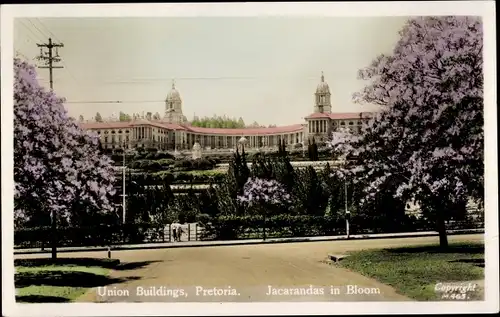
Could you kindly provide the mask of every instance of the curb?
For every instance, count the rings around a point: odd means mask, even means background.
[[[321,237],[289,238],[281,240],[275,239],[251,241],[245,240],[235,240],[226,242],[222,241],[213,243],[196,242],[191,244],[186,243],[172,244],[167,242],[165,245],[158,244],[130,245],[131,246],[123,245],[111,246],[111,251],[141,250],[154,249],[186,248],[209,247],[231,246],[244,245],[273,244],[291,243],[312,242],[338,241],[355,240],[393,239],[396,238],[410,238],[434,236],[438,236],[438,232],[422,232],[420,233],[405,233],[399,234],[353,235],[348,238],[345,236]],[[57,253],[91,252],[100,251],[108,251],[108,247],[84,247],[77,249],[58,249]],[[448,235],[479,234],[484,234],[484,229],[468,229],[466,230],[452,230],[448,231]],[[43,250],[25,250],[19,249],[14,251],[14,255],[33,254],[47,254],[51,253],[51,249]]]

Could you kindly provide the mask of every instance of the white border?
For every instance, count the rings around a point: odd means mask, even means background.
[[[495,48],[496,30],[495,3],[491,1],[442,1],[433,2],[298,3],[170,4],[111,4],[95,5],[91,4],[59,5],[2,5],[1,10],[1,47],[2,85],[1,89],[2,173],[2,287],[3,316],[46,316],[56,314],[65,316],[98,315],[120,316],[125,315],[142,315],[146,312],[151,315],[248,315],[355,314],[380,314],[416,312],[421,313],[446,313],[499,312],[498,260],[498,189],[496,123],[496,61]],[[13,114],[12,110],[13,88],[12,62],[13,58],[13,18],[19,17],[105,17],[174,16],[178,17],[201,16],[264,16],[314,16],[408,16],[431,15],[474,15],[483,17],[484,31],[484,85],[485,109],[486,225],[485,241],[486,277],[485,302],[409,302],[405,303],[369,302],[358,305],[351,303],[289,303],[285,305],[278,303],[178,303],[164,304],[158,303],[124,304],[15,304],[14,298],[13,233],[13,158],[12,151],[13,145],[12,132]]]

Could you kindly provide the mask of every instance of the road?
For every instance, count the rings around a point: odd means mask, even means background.
[[[290,301],[404,301],[409,299],[398,294],[392,288],[348,270],[328,263],[327,258],[328,254],[342,254],[346,252],[364,249],[396,247],[438,243],[438,237],[337,241],[257,245],[251,245],[145,250],[113,251],[112,257],[121,260],[128,269],[114,270],[110,276],[124,281],[91,291],[78,300],[85,302],[265,302]],[[450,242],[459,241],[483,241],[483,234],[449,236]],[[60,254],[61,257],[106,257],[106,252],[93,252]],[[15,258],[40,257],[40,255],[22,255]],[[149,295],[146,291],[159,293]]]

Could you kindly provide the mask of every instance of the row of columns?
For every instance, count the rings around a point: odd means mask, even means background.
[[[130,133],[119,135],[126,139],[118,140],[115,140],[116,143],[128,142],[129,145],[149,141],[156,143],[171,143],[173,138],[178,149],[184,148],[191,149],[195,142],[199,142],[202,147],[221,148],[234,148],[238,143],[242,136],[238,135],[229,136],[225,135],[208,135],[187,133],[182,131],[171,131],[167,134],[163,135],[154,134],[152,127],[145,126],[135,127],[130,129]],[[278,135],[255,135],[243,136],[247,141],[247,146],[251,148],[256,148],[265,146],[270,147],[277,146],[282,139],[287,144],[296,144],[304,141],[305,137],[303,132],[297,132]],[[105,139],[105,143],[115,143],[110,140]],[[128,139],[125,138],[130,135]]]
[[[310,120],[308,123],[309,133],[327,133],[328,131],[328,120]]]

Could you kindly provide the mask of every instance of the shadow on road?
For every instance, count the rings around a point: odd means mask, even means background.
[[[59,258],[54,260],[50,258],[36,258],[32,259],[14,259],[14,266],[33,267],[40,267],[52,265],[76,266],[95,267],[109,268],[113,269],[120,264],[120,261],[116,259],[98,258]]]
[[[468,244],[450,245],[446,248],[442,248],[438,245],[420,246],[414,247],[392,248],[384,249],[390,253],[448,253],[473,254],[484,254],[484,244]]]
[[[67,298],[55,296],[34,295],[29,295],[25,296],[16,296],[16,302],[23,303],[62,303],[69,302],[71,301]]]
[[[114,267],[113,269],[116,270],[121,271],[139,269],[145,267],[153,263],[161,262],[163,261],[140,261],[136,262],[129,262],[121,263]]]
[[[20,272],[15,275],[15,287],[20,288],[30,286],[54,286],[77,287],[89,288],[125,282],[131,280],[137,280],[141,277],[114,278],[102,275],[92,273],[77,271],[51,270],[53,271]]]

